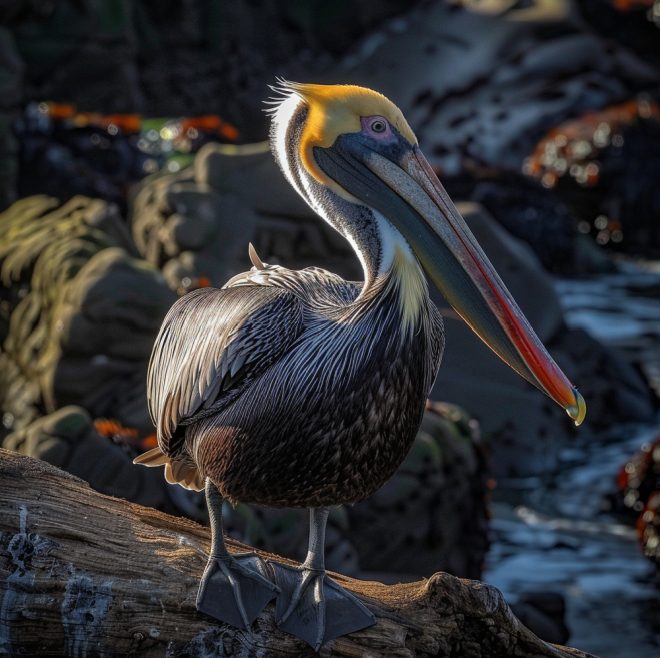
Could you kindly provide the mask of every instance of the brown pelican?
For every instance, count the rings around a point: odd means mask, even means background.
[[[369,609],[325,574],[324,535],[329,506],[358,501],[370,495],[391,477],[411,447],[445,346],[442,318],[427,294],[427,275],[478,335],[519,374],[558,402],[579,425],[585,415],[585,402],[545,350],[466,225],[421,152],[417,140],[398,107],[382,95],[362,87],[284,83],[272,113],[271,148],[286,178],[310,206],[351,243],[364,269],[364,282],[354,283],[316,267],[295,271],[262,262],[250,246],[252,269],[231,279],[222,289],[202,288],[179,299],[165,318],[154,347],[148,374],[148,398],[160,446],[135,460],[148,466],[164,465],[167,480],[198,491],[205,487],[212,528],[212,547],[197,599],[197,609],[235,626],[247,628],[270,600],[276,598],[276,622],[318,649],[324,642],[375,623]],[[253,554],[230,555],[224,545],[221,521],[223,501],[310,508],[309,553],[299,568],[264,562]]]

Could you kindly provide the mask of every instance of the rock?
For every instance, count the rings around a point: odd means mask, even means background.
[[[145,259],[161,270],[172,290],[191,289],[193,281],[202,278],[219,288],[235,273],[249,269],[251,265],[247,256],[247,247],[253,235],[257,219],[255,212],[231,194],[220,195],[206,185],[199,185],[186,176],[191,172],[187,170],[179,175],[161,177],[145,183],[137,194],[133,205],[131,225],[136,244]]]
[[[277,216],[309,218],[311,212],[309,207],[287,182],[274,159],[268,142],[238,147],[210,144],[202,148],[195,158],[193,166],[195,182],[200,186],[207,185],[221,195],[235,195],[259,213]]]
[[[656,93],[654,97],[645,95],[629,101],[612,105],[598,111],[590,111],[554,127],[537,145],[525,163],[525,171],[540,180],[574,210],[579,219],[578,228],[584,235],[590,235],[596,243],[609,249],[654,258],[660,254],[660,232],[657,221],[657,209],[660,205],[660,194],[655,183],[660,169],[660,159],[657,146],[660,142],[660,96]]]
[[[606,347],[581,328],[562,330],[549,344],[554,357],[562,368],[573,381],[578,382],[581,393],[588,402],[588,427],[594,430],[607,430],[615,423],[626,422],[653,422],[659,405],[657,398],[644,374],[615,347]]]
[[[145,102],[141,91],[136,58],[137,53],[131,3],[121,0],[110,7],[103,5],[89,5],[83,10],[72,0],[55,3],[24,3],[23,11],[19,12],[8,22],[15,38],[21,45],[20,53],[25,64],[26,99],[63,101],[78,104],[88,111],[123,112],[137,111]]]
[[[15,200],[17,192],[19,144],[12,130],[12,125],[18,113],[23,91],[23,66],[13,37],[6,27],[0,27],[0,84],[0,211],[4,210],[9,204]]]
[[[76,113],[73,106],[66,104],[40,103],[29,103],[15,122],[13,130],[21,144],[19,164],[21,174],[18,181],[18,192],[21,197],[42,194],[53,196],[65,202],[78,194],[110,201],[124,210],[128,186],[141,179],[156,161],[138,147],[141,139],[137,128],[130,130],[116,126],[122,123],[118,117],[109,117],[104,121],[100,115],[95,116],[88,113]],[[68,113],[72,115],[57,119],[58,114]],[[139,122],[137,117],[130,117],[128,121]]]
[[[660,569],[660,437],[656,437],[652,442],[644,444],[639,452],[632,457],[621,469],[617,478],[618,491],[614,498],[615,508],[626,513],[630,520],[635,519],[638,537],[645,556],[655,564],[656,568]]]
[[[617,264],[601,249],[596,246],[592,240],[583,235],[578,235],[574,241],[574,260],[576,267],[573,274],[578,276],[586,274],[602,274],[617,272]]]
[[[658,71],[619,46],[603,40],[580,25],[567,13],[537,20],[512,20],[502,12],[489,15],[457,8],[454,3],[430,3],[421,6],[362,41],[342,60],[342,79],[378,89],[398,104],[416,133],[428,156],[448,174],[459,172],[466,158],[494,168],[520,171],[525,157],[531,152],[538,137],[562,120],[586,110],[601,108],[641,91],[655,89]]]
[[[114,417],[124,424],[147,434],[153,426],[146,410],[146,367],[155,337],[165,314],[174,301],[174,296],[167,288],[161,275],[142,261],[128,257],[120,248],[108,248],[98,253],[85,264],[64,291],[56,311],[58,319],[56,335],[51,338],[48,370],[43,376],[47,409],[52,411],[65,404],[79,404],[95,416]]]
[[[323,262],[323,266],[353,279],[360,276],[359,263],[350,257],[350,246],[333,230],[324,224],[291,188],[278,169],[267,146],[262,144],[237,147],[207,143],[195,157],[193,166],[175,174],[165,174],[144,181],[135,196],[131,211],[131,229],[135,242],[144,258],[161,269],[171,288],[179,291],[193,287],[202,279],[219,288],[234,274],[248,269],[251,265],[247,257],[247,244],[252,241],[263,260],[274,263],[280,262],[292,267],[302,267]]]
[[[338,273],[348,279],[355,279],[361,277],[361,270],[348,243],[316,215],[287,182],[275,162],[266,144],[235,148],[210,144],[200,151],[194,162],[195,179],[199,185],[208,185],[222,194],[229,194],[237,197],[247,206],[255,210],[258,217],[254,238],[256,249],[269,262],[285,264],[293,263],[300,268],[312,265],[318,265],[321,258],[325,268]],[[253,190],[260,190],[256,196]]]
[[[589,26],[607,39],[619,42],[627,49],[635,53],[643,60],[654,64],[656,68],[660,68],[660,49],[658,39],[658,28],[660,21],[660,16],[653,8],[654,4],[653,0],[643,0],[636,2],[623,2],[603,3],[598,0],[579,0],[575,4],[583,19]]]
[[[76,104],[83,110],[108,113],[133,112],[149,116],[197,116],[220,110],[224,118],[239,127],[245,140],[263,139],[267,131],[267,120],[261,109],[268,85],[274,82],[274,71],[286,70],[287,75],[306,74],[313,60],[315,70],[329,68],[352,43],[381,22],[410,8],[411,3],[401,0],[373,3],[362,0],[340,0],[321,9],[312,5],[293,5],[285,0],[268,0],[257,5],[225,3],[210,6],[198,0],[164,4],[150,0],[135,2],[120,0],[111,5],[88,3],[83,7],[75,0],[51,3],[18,1],[2,9],[4,23],[21,46],[20,51],[25,71],[25,100],[53,100]]]
[[[175,299],[159,272],[134,256],[135,248],[115,207],[102,201],[78,197],[63,205],[48,197],[32,197],[16,203],[0,216],[0,275],[4,283],[2,308],[6,321],[3,347],[7,360],[14,364],[4,371],[4,402],[12,417],[9,429],[21,429],[34,419],[34,408],[51,412],[68,403],[82,405],[91,415],[113,417],[147,435],[152,427],[146,408],[145,388],[146,368],[153,341],[164,315]]]
[[[479,204],[512,235],[529,245],[546,270],[551,273],[566,276],[575,276],[616,271],[616,264],[589,239],[578,231],[578,217],[560,198],[555,190],[548,189],[540,183],[524,175],[508,171],[499,171],[473,166],[452,177],[440,174],[444,185],[452,198],[469,200]]]
[[[222,115],[239,127],[245,141],[263,139],[267,132],[267,119],[261,110],[268,84],[274,84],[274,71],[282,71],[293,79],[301,79],[312,70],[326,70],[334,66],[338,55],[345,52],[360,37],[387,19],[408,10],[413,3],[397,0],[375,3],[364,0],[340,0],[331,4],[293,4],[284,0],[267,0],[255,6],[238,3],[220,3],[210,7],[198,2],[174,5],[164,12],[160,3],[151,0],[141,3],[138,23],[141,35],[148,29],[151,39],[138,39],[147,106],[152,111],[171,115],[209,112],[209,108],[221,108]]]
[[[41,459],[70,473],[90,483],[95,490],[108,495],[126,499],[171,513],[180,513],[168,492],[175,487],[166,483],[160,470],[140,468],[132,463],[132,455],[121,445],[99,434],[90,416],[83,408],[75,406],[65,406],[53,413],[39,418],[26,427],[10,434],[5,439],[3,447],[23,455]]]
[[[567,642],[570,636],[570,632],[566,624],[566,603],[564,598],[561,594],[553,592],[537,592],[529,591],[522,594],[511,606],[514,613],[521,621],[544,641],[561,644]]]
[[[655,564],[656,569],[660,569],[660,492],[656,491],[649,497],[644,510],[640,516],[637,525],[639,540],[645,556]]]

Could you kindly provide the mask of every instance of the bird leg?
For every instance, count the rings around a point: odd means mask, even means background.
[[[269,579],[266,565],[255,553],[229,554],[224,542],[222,524],[222,496],[211,480],[207,478],[205,490],[212,534],[210,555],[199,588],[196,603],[197,610],[237,628],[247,629],[269,601],[276,597],[278,589]]]
[[[358,599],[327,576],[324,563],[325,537],[325,529],[329,512],[327,508],[311,508],[310,513],[309,549],[305,562],[297,568],[271,562],[277,584],[281,590],[276,603],[276,623],[283,630],[304,640],[317,651],[326,643],[335,638],[375,624],[375,617]]]

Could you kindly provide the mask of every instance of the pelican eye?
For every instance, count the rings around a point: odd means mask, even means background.
[[[387,129],[387,124],[385,119],[379,118],[374,118],[370,124],[370,128],[373,132],[378,133],[384,133]]]
[[[383,116],[377,115],[366,117],[362,117],[361,120],[362,132],[374,139],[381,141],[387,141],[393,139],[393,134],[390,123]]]

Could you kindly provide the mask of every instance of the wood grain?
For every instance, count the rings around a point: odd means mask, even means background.
[[[0,654],[22,656],[72,656],[76,658],[99,656],[155,656],[205,658],[217,656],[268,657],[316,655],[303,642],[276,629],[273,619],[273,605],[269,605],[248,632],[217,623],[196,611],[194,604],[198,582],[203,570],[210,541],[209,530],[186,519],[178,518],[93,491],[88,484],[46,463],[0,449]],[[421,656],[462,657],[588,657],[581,651],[544,643],[518,622],[497,589],[477,581],[462,580],[441,572],[424,581],[391,586],[335,575],[336,579],[361,597],[379,618],[375,627],[338,639],[321,649],[321,655],[349,657],[403,657]],[[228,540],[230,550],[246,550],[244,545]]]

